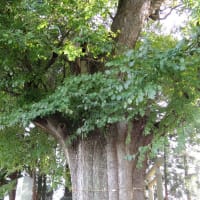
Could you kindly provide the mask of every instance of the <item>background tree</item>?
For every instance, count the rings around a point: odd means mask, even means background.
[[[145,172],[147,165],[148,152],[155,143],[169,131],[179,126],[184,126],[189,120],[193,120],[198,112],[197,100],[199,96],[199,39],[198,26],[193,29],[194,34],[179,42],[161,37],[148,37],[139,39],[142,28],[152,14],[156,13],[163,1],[138,0],[108,1],[103,0],[79,1],[64,0],[58,1],[28,1],[22,0],[20,1],[3,1],[0,10],[0,35],[0,65],[1,69],[0,98],[1,105],[7,105],[1,107],[1,130],[6,133],[13,127],[21,128],[25,127],[32,121],[36,126],[41,128],[54,137],[62,147],[70,169],[72,185],[73,200],[84,200],[89,199],[100,200],[143,200],[145,187]],[[199,16],[198,3],[191,1],[185,1],[188,7],[196,8],[194,18],[196,22]],[[160,103],[164,101],[166,106]],[[16,135],[15,130],[11,134]],[[156,150],[154,145],[152,152]]]
[[[55,141],[50,138],[45,134],[40,132],[34,128],[34,130],[27,128],[25,130],[14,127],[6,130],[6,132],[2,131],[0,134],[1,138],[0,143],[0,164],[1,168],[0,189],[0,197],[4,197],[5,195],[9,193],[10,200],[15,199],[15,192],[17,179],[25,175],[31,176],[34,180],[34,194],[36,199],[39,200],[46,199],[47,195],[52,191],[59,185],[62,184],[62,178],[66,173],[65,163],[62,152],[60,154],[60,148],[56,147]],[[69,187],[69,183],[67,186]]]
[[[191,127],[184,127],[184,133],[176,135],[175,137],[171,136],[170,137],[168,145],[166,148],[166,170],[167,172],[165,177],[165,181],[167,181],[167,187],[169,199],[194,199],[198,198],[199,194],[199,173],[198,175],[199,165],[200,165],[198,156],[199,152],[198,148],[199,144],[199,130],[194,130],[198,133],[191,132]],[[183,129],[182,129],[178,131],[183,131]],[[188,139],[188,133],[190,136]]]

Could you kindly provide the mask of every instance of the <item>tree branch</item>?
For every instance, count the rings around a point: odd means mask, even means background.
[[[59,116],[61,115],[55,114],[50,117],[43,118],[39,117],[34,120],[33,121],[34,125],[40,128],[54,137],[58,143],[59,144],[60,144],[64,152],[65,157],[66,157],[68,163],[68,153],[67,149],[66,142],[65,142],[67,138],[66,139],[67,131],[67,124],[61,120],[64,120]]]
[[[167,18],[172,12],[173,10],[177,9],[177,8],[182,6],[182,4],[180,4],[174,7],[170,8],[170,10],[164,17],[160,18],[159,19],[159,20],[163,20]]]
[[[133,48],[135,45],[137,41],[144,24],[146,20],[155,10],[160,8],[160,5],[165,1],[163,0],[119,0],[117,11],[110,29],[118,35],[115,39],[119,45],[123,47]]]

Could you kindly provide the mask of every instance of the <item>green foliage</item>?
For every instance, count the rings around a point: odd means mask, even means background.
[[[57,2],[53,1],[27,1],[23,0],[19,2],[11,1],[4,1],[1,9],[0,22],[0,53],[1,81],[0,85],[1,91],[17,96],[18,102],[21,106],[26,102],[33,102],[38,101],[58,86],[66,75],[64,71],[69,71],[69,62],[74,60],[78,57],[83,56],[81,45],[87,42],[88,54],[95,56],[108,52],[112,45],[110,37],[106,27],[99,22],[94,18],[98,15],[103,22],[108,18],[108,11],[111,6],[106,5],[111,5],[109,1],[98,1],[98,5],[95,1],[73,1],[65,0]],[[55,55],[57,59],[53,61]]]
[[[146,128],[146,135],[151,130],[151,126],[159,117],[164,116],[161,122],[161,128],[170,129],[185,121],[191,117],[189,110],[196,105],[195,101],[198,97],[199,84],[198,71],[199,58],[198,54],[199,50],[190,40],[182,40],[175,46],[164,51],[159,49],[156,42],[146,41],[135,50],[129,50],[122,55],[115,58],[106,64],[107,68],[106,73],[98,73],[91,75],[72,76],[67,78],[61,86],[56,89],[54,93],[43,99],[37,103],[25,105],[13,113],[4,117],[4,123],[8,125],[14,125],[20,122],[26,124],[31,120],[39,116],[41,117],[58,112],[62,113],[66,117],[74,121],[77,134],[89,132],[97,127],[100,128],[104,127],[108,124],[123,120],[128,120],[138,116],[148,116],[149,120],[149,124]],[[167,106],[161,105],[163,101]]]
[[[10,182],[0,187],[0,198],[4,198],[4,196],[8,194],[8,192],[12,190],[15,186],[16,185],[16,181],[10,181]]]
[[[194,21],[192,22],[198,22],[200,19],[200,3],[199,1],[191,0],[185,0],[183,1],[187,8],[190,9],[191,14],[192,12],[193,19]]]
[[[87,133],[97,127],[101,128],[108,124],[123,120],[129,120],[137,116],[148,116],[149,122],[145,130],[146,135],[152,129],[152,125],[157,119],[159,115],[164,115],[163,124],[167,127],[174,126],[187,117],[185,109],[189,110],[190,106],[194,105],[198,90],[199,81],[198,77],[199,49],[194,38],[177,42],[168,37],[150,35],[139,42],[135,50],[128,50],[123,54],[113,58],[106,64],[107,68],[105,73],[98,73],[91,75],[81,75],[77,77],[73,76],[69,73],[67,77],[63,73],[63,67],[69,67],[65,59],[72,61],[86,54],[91,54],[93,58],[105,53],[109,54],[112,46],[108,31],[101,21],[108,19],[109,1],[99,1],[98,5],[94,0],[89,3],[81,1],[59,1],[61,2],[47,1],[36,2],[32,1],[22,1],[17,4],[13,2],[4,2],[5,6],[0,16],[1,36],[0,43],[2,48],[0,50],[1,81],[0,86],[2,95],[1,102],[11,102],[2,110],[1,125],[10,126],[23,123],[25,125],[38,116],[45,116],[59,112],[75,122],[76,134]],[[54,53],[59,57],[52,66],[48,65]],[[88,53],[82,53],[80,46],[87,42]],[[163,101],[168,105],[165,107],[158,105]],[[98,15],[100,17],[99,21],[95,19]]]
[[[48,174],[51,178],[51,186],[56,187],[60,182],[60,180],[63,175],[65,171],[65,166],[63,165],[64,161],[63,160],[63,156],[57,156],[60,154],[60,150],[56,149],[56,145],[55,141],[51,138],[49,138],[46,134],[38,132],[38,130],[34,129],[26,129],[24,133],[24,129],[15,127],[16,128],[11,128],[4,130],[0,132],[0,153],[1,151],[0,158],[0,169],[5,169],[5,179],[9,177],[9,175],[15,172],[20,172],[24,171],[30,174],[37,169],[38,173],[43,174]],[[14,183],[7,180],[7,184],[2,185],[0,192],[0,194],[3,194],[11,189]]]

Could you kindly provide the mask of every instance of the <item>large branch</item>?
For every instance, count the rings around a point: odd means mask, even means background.
[[[160,18],[159,19],[159,20],[163,20],[167,18],[172,12],[173,11],[182,6],[182,4],[180,4],[178,5],[171,8],[170,7],[170,11],[162,17]]]
[[[130,48],[134,47],[141,31],[146,19],[153,13],[155,8],[156,10],[159,4],[159,7],[164,0],[119,0],[118,8],[111,27],[112,31],[118,34],[117,38],[117,42],[129,48]]]
[[[59,115],[52,115],[51,117],[41,118],[40,117],[36,118],[33,122],[36,126],[42,129],[46,132],[53,136],[56,140],[61,146],[64,152],[65,157],[67,160],[68,163],[68,154],[66,142],[66,137],[68,133],[67,132],[67,125]]]
[[[150,5],[150,0],[119,0],[119,2],[117,12],[114,18],[113,23],[111,28],[113,32],[118,33],[117,42],[126,46],[130,48],[134,47],[140,33],[145,20],[149,15]]]

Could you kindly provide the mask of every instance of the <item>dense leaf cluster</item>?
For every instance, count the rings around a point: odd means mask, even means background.
[[[42,98],[47,94],[51,93],[63,80],[66,76],[70,76],[70,64],[78,58],[90,56],[95,57],[100,54],[104,54],[110,50],[112,46],[110,37],[107,29],[104,23],[108,16],[108,11],[111,6],[109,1],[98,1],[97,5],[95,1],[85,2],[87,1],[71,1],[65,0],[57,2],[53,1],[3,1],[2,4],[0,18],[0,33],[1,37],[0,42],[0,62],[1,72],[0,76],[1,80],[0,87],[2,95],[7,94],[18,97],[18,104],[22,105],[26,102],[37,101]],[[82,46],[87,42],[87,53],[82,52]]]
[[[120,56],[118,56],[106,64],[107,68],[105,73],[98,73],[91,75],[87,74],[78,76],[71,76],[66,78],[63,84],[58,87],[53,93],[40,101],[35,103],[27,104],[6,117],[7,124],[14,125],[20,122],[25,124],[39,116],[44,117],[58,112],[76,124],[76,133],[87,133],[96,128],[102,128],[109,124],[124,120],[128,121],[139,116],[146,116],[149,120],[149,126],[146,131],[150,131],[153,124],[159,122],[168,129],[186,121],[189,117],[193,106],[197,106],[195,102],[198,97],[199,89],[199,77],[198,73],[199,55],[199,47],[194,46],[189,40],[183,40],[173,47],[164,51],[159,49],[154,42],[146,41],[135,50],[130,50]]]

